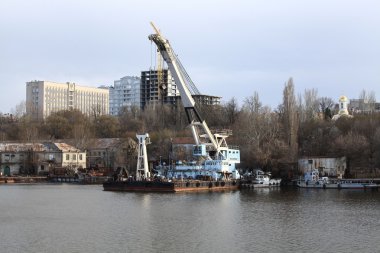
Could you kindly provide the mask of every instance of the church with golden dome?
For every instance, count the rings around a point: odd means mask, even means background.
[[[338,114],[334,115],[332,119],[332,120],[336,120],[340,118],[341,117],[345,117],[352,118],[353,116],[349,114],[348,110],[348,106],[349,100],[346,96],[342,95],[339,99],[339,110]]]

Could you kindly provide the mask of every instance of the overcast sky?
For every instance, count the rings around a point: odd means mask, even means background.
[[[112,85],[113,81],[127,75],[139,76],[141,70],[147,70],[153,65],[151,44],[147,37],[153,32],[149,22],[153,21],[172,45],[192,79],[202,93],[223,97],[224,102],[234,97],[240,101],[258,91],[263,104],[275,107],[281,103],[284,83],[292,76],[298,94],[307,89],[317,88],[320,96],[327,96],[336,100],[342,93],[350,98],[357,98],[361,90],[374,91],[380,101],[380,0],[242,0],[225,1],[221,0],[161,1],[135,0],[0,0],[0,112],[7,113],[25,98],[26,82],[31,80],[68,81],[88,86]]]

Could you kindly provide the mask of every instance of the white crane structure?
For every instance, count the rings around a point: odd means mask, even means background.
[[[150,175],[148,164],[147,153],[146,145],[150,144],[150,138],[148,133],[144,134],[136,134],[136,136],[138,140],[138,156],[136,172],[136,179],[138,180],[147,179],[151,176]]]
[[[156,44],[158,50],[167,64],[168,68],[171,73],[178,88],[181,98],[195,143],[192,155],[205,158],[204,164],[199,168],[188,168],[184,167],[181,172],[183,176],[185,171],[187,171],[187,176],[204,175],[209,175],[215,178],[220,178],[221,174],[224,177],[232,175],[233,178],[237,178],[239,174],[235,168],[235,164],[240,162],[240,151],[237,149],[230,149],[226,142],[226,138],[231,135],[231,131],[225,130],[213,134],[207,125],[206,121],[202,119],[199,113],[195,107],[195,102],[192,95],[199,95],[200,93],[181,63],[179,59],[173,50],[168,40],[164,38],[160,31],[156,27],[151,21],[151,24],[155,32],[147,37]],[[192,169],[193,173],[190,172]]]

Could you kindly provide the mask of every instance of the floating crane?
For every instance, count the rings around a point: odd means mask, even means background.
[[[105,191],[125,191],[148,192],[172,192],[195,191],[234,190],[238,188],[239,184],[236,180],[240,177],[239,173],[236,169],[235,165],[240,162],[240,152],[238,148],[229,147],[226,142],[226,139],[231,133],[225,130],[212,134],[206,123],[201,117],[195,106],[195,102],[192,95],[200,95],[200,93],[192,81],[173,50],[168,40],[166,40],[155,26],[151,23],[156,33],[150,35],[148,38],[156,44],[159,52],[167,64],[170,71],[179,90],[181,98],[189,123],[195,143],[193,155],[199,158],[197,162],[191,161],[190,165],[186,164],[182,165],[178,165],[169,173],[173,173],[170,177],[177,180],[167,180],[161,177],[157,177],[151,178],[148,166],[146,145],[150,143],[150,139],[148,134],[137,134],[136,136],[139,142],[137,167],[135,179],[131,178],[118,180],[109,180],[103,183],[103,187]],[[165,173],[159,173],[160,176],[166,176]],[[187,179],[185,181],[176,179]]]
[[[194,156],[205,157],[205,159],[213,162],[207,162],[206,160],[203,167],[205,171],[227,174],[231,174],[235,173],[235,178],[239,174],[235,168],[235,164],[240,162],[240,151],[237,149],[229,149],[225,139],[231,134],[231,131],[226,130],[217,132],[214,135],[210,130],[205,120],[204,121],[195,106],[195,102],[192,95],[200,95],[199,91],[182,65],[179,59],[172,48],[168,40],[164,38],[164,37],[156,26],[151,21],[151,24],[155,32],[147,37],[156,44],[158,50],[167,64],[168,68],[172,75],[178,88],[190,127],[195,144],[193,152]]]

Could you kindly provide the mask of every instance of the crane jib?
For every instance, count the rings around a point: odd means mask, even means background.
[[[195,107],[185,107],[185,110],[188,121],[190,123],[195,122],[193,121],[203,122],[203,120],[199,114]]]
[[[200,142],[200,132],[196,129],[202,130],[206,135],[210,145],[212,146],[214,150],[218,152],[219,150],[218,144],[214,136],[211,132],[206,123],[201,117],[195,107],[195,102],[192,95],[200,95],[200,93],[182,65],[176,54],[174,52],[169,42],[164,38],[156,27],[151,23],[156,33],[147,37],[156,44],[158,50],[166,62],[171,73],[177,86],[186,114],[188,120],[192,130],[192,133],[197,146]]]

